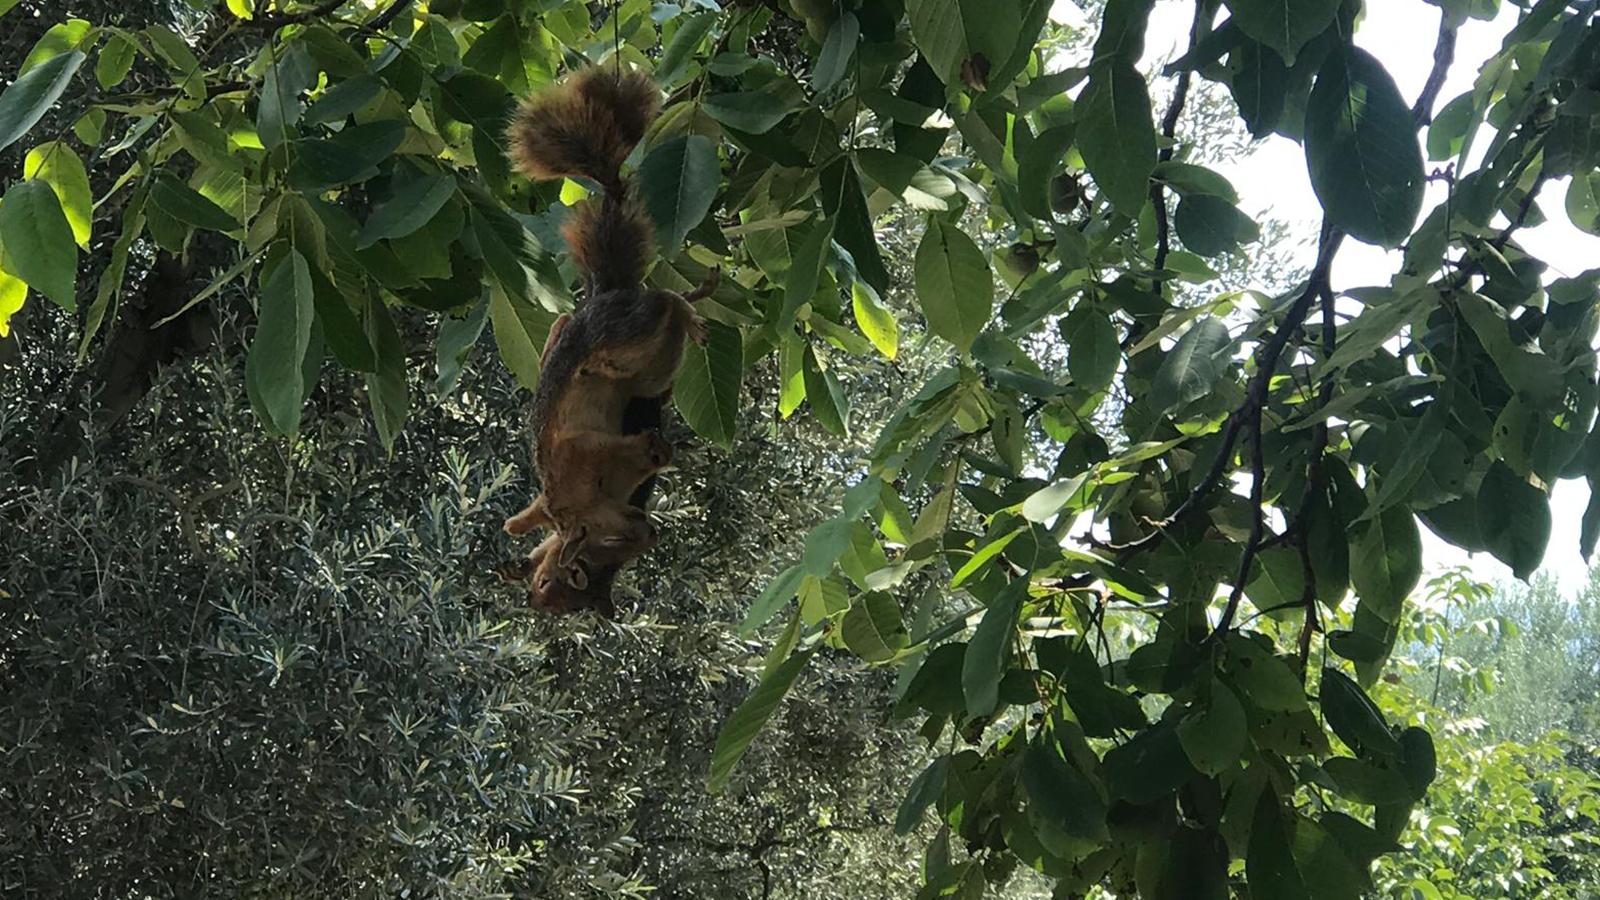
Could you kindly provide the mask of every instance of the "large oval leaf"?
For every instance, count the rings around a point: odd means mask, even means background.
[[[34,147],[27,155],[24,165],[24,178],[42,180],[51,186],[69,223],[76,243],[87,250],[91,231],[93,203],[87,172],[82,161],[64,141],[54,141]]]
[[[1306,155],[1313,187],[1332,223],[1362,241],[1395,248],[1408,237],[1420,211],[1425,184],[1422,154],[1410,112],[1389,74],[1375,58],[1358,48],[1348,47],[1330,54],[1320,69],[1308,103],[1305,134]]]
[[[916,293],[932,330],[963,352],[967,352],[992,315],[993,297],[993,281],[988,262],[974,241],[955,225],[940,219],[931,221],[917,249],[914,264]]]
[[[810,650],[791,656],[767,675],[726,722],[718,736],[713,755],[707,791],[718,794],[726,785],[733,770],[756,736],[771,717],[780,702],[814,653]]]
[[[28,132],[58,99],[85,58],[84,53],[73,51],[53,57],[19,77],[0,96],[0,149],[7,147]]]
[[[1330,26],[1341,4],[1340,0],[1226,0],[1234,15],[1233,20],[1246,35],[1278,52],[1285,63],[1292,65],[1300,49]]]
[[[1152,388],[1152,398],[1162,410],[1168,410],[1194,401],[1210,393],[1230,358],[1226,352],[1231,341],[1226,326],[1218,318],[1208,317],[1197,322],[1177,342],[1165,358],[1156,374]]]
[[[642,198],[658,229],[659,242],[670,253],[675,253],[687,235],[708,213],[720,181],[720,171],[715,145],[703,135],[691,134],[666,142],[649,153],[640,167]]]
[[[1096,183],[1118,212],[1131,218],[1137,218],[1148,197],[1149,179],[1157,162],[1157,139],[1146,81],[1130,62],[1119,57],[1095,64],[1076,106],[1077,143],[1086,167]]]
[[[1006,668],[1018,618],[1027,593],[1029,579],[1025,576],[1013,580],[988,607],[967,649],[963,662],[962,683],[967,713],[974,718],[992,714],[998,705],[1000,683]]]
[[[1395,505],[1368,522],[1351,549],[1351,580],[1364,609],[1369,609],[1389,624],[1397,623],[1402,603],[1419,581],[1422,566],[1420,534],[1409,506]]]
[[[297,431],[304,397],[302,363],[309,345],[314,314],[313,284],[308,263],[298,250],[291,248],[263,271],[257,328],[246,358],[246,383],[252,400],[268,426],[277,434],[292,434]]]
[[[40,180],[29,180],[13,186],[0,202],[0,243],[5,249],[0,266],[52,301],[69,310],[75,309],[75,281],[78,249],[69,223],[51,186]]]
[[[705,347],[692,345],[687,348],[685,360],[674,389],[674,401],[685,421],[697,434],[725,448],[731,447],[735,429],[743,366],[742,336],[737,328],[713,321],[708,323],[709,339]]]

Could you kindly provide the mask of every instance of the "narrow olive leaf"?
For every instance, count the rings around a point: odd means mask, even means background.
[[[1351,582],[1363,606],[1391,624],[1398,622],[1403,602],[1420,579],[1422,562],[1421,539],[1415,519],[1407,506],[1401,504],[1392,507],[1376,518],[1368,521],[1352,544],[1351,559]]]
[[[65,142],[53,141],[36,147],[28,153],[24,163],[24,178],[44,181],[51,186],[70,225],[76,243],[87,250],[91,231],[93,211],[93,199],[86,170],[82,161]]]
[[[708,323],[709,339],[705,347],[692,345],[687,348],[683,366],[677,378],[673,395],[674,401],[685,421],[696,433],[726,449],[731,449],[736,430],[736,419],[743,372],[743,344],[739,329],[714,321]]]
[[[812,412],[825,429],[836,436],[844,437],[848,435],[849,400],[841,385],[831,372],[821,366],[811,345],[807,345],[803,362],[803,375],[807,397],[811,404]]]
[[[848,71],[850,62],[854,55],[859,36],[859,22],[854,13],[846,12],[832,23],[812,73],[811,82],[813,90],[819,93],[826,92],[839,82]]]
[[[1158,146],[1146,81],[1128,60],[1119,57],[1096,63],[1075,108],[1076,122],[1076,142],[1091,176],[1119,214],[1136,219],[1148,198],[1149,179],[1156,165]]]
[[[717,22],[718,15],[708,10],[681,19],[676,30],[664,49],[655,69],[655,79],[665,85],[672,85],[682,77],[693,54]]]
[[[1400,744],[1379,709],[1354,680],[1335,669],[1328,668],[1323,670],[1320,686],[1320,703],[1328,724],[1344,743],[1361,756],[1376,754],[1387,757],[1399,756]]]
[[[1174,214],[1173,224],[1186,248],[1204,257],[1212,257],[1237,250],[1244,244],[1251,243],[1259,239],[1260,231],[1256,222],[1222,197],[1196,194],[1183,197]]]
[[[313,287],[308,263],[298,250],[290,248],[262,272],[257,328],[248,351],[246,362],[246,381],[252,399],[269,429],[280,435],[292,435],[298,430],[304,394],[303,362],[309,345],[314,312]]]
[[[1503,461],[1496,460],[1483,477],[1477,497],[1478,529],[1484,544],[1496,558],[1510,567],[1517,578],[1526,581],[1536,572],[1544,555],[1552,529],[1552,519],[1548,495],[1513,472]]]
[[[381,299],[373,298],[367,305],[366,336],[375,352],[377,371],[363,375],[373,420],[383,446],[390,451],[408,415],[409,395],[406,378],[406,352],[404,344],[386,306]]]
[[[816,650],[806,650],[792,656],[768,674],[729,718],[719,734],[713,751],[711,769],[706,788],[712,794],[720,793],[726,786],[734,769],[755,738],[766,724]]]
[[[86,58],[82,52],[72,51],[54,57],[23,74],[0,94],[0,150],[9,146],[28,132],[45,114],[65,90],[71,79]]]
[[[659,231],[659,241],[669,255],[677,252],[689,232],[704,219],[714,200],[721,176],[715,145],[703,135],[691,134],[676,138],[657,147],[646,156],[639,169],[642,198]]]
[[[1028,593],[1029,579],[1024,575],[1013,580],[989,605],[968,647],[963,661],[962,676],[963,694],[968,715],[974,718],[986,716],[994,712],[998,705],[1000,683],[1006,669],[1020,611]]]
[[[410,177],[392,197],[377,208],[364,225],[357,241],[357,249],[364,249],[380,240],[404,237],[413,233],[428,223],[454,194],[456,187],[454,178],[441,175]]]
[[[1177,725],[1178,737],[1189,760],[1200,773],[1215,776],[1236,766],[1247,742],[1247,723],[1243,706],[1233,692],[1222,681],[1212,678],[1208,702],[1188,713]]]
[[[1115,326],[1107,315],[1087,305],[1081,304],[1059,323],[1061,336],[1068,342],[1068,371],[1076,387],[1091,391],[1103,391],[1111,385],[1121,360],[1122,353],[1119,336]]]
[[[1233,20],[1244,34],[1275,50],[1286,64],[1293,65],[1298,52],[1310,41],[1331,26],[1341,4],[1340,0],[1226,0],[1233,13]]]
[[[151,202],[162,212],[181,223],[195,227],[222,232],[231,232],[240,228],[240,224],[235,218],[212,201],[172,176],[161,174],[155,181],[151,189]]]
[[[43,181],[29,180],[12,186],[0,202],[0,245],[4,246],[4,256],[0,260],[0,267],[66,310],[76,310],[75,287],[78,251],[70,225],[52,188]]]
[[[908,835],[920,824],[927,808],[935,802],[943,792],[950,764],[950,756],[940,756],[927,766],[912,782],[896,814],[894,830],[897,835]]]
[[[1219,318],[1207,317],[1195,323],[1177,342],[1163,360],[1152,385],[1151,398],[1162,410],[1170,410],[1193,402],[1210,393],[1231,359],[1227,351],[1232,343],[1225,324]]]
[[[1312,186],[1332,223],[1360,240],[1386,247],[1398,247],[1410,234],[1422,206],[1425,178],[1421,149],[1407,105],[1383,65],[1360,48],[1345,47],[1330,54],[1319,71],[1306,112],[1305,145]]]
[[[747,637],[764,624],[780,609],[797,594],[801,582],[806,574],[804,567],[798,564],[787,568],[771,581],[751,606],[739,628],[741,636]]]
[[[931,329],[964,353],[968,351],[993,314],[993,277],[986,258],[973,240],[955,225],[941,219],[934,219],[927,227],[916,252],[914,266],[916,292]]]
[[[880,353],[890,361],[897,357],[899,336],[898,322],[893,313],[881,300],[875,289],[863,282],[857,281],[852,284],[852,308],[857,326]]]
[[[1089,778],[1065,760],[1051,743],[1040,741],[1030,744],[1023,760],[1022,783],[1028,802],[1028,817],[1035,827],[1055,831],[1066,837],[1086,841],[1106,841],[1109,836],[1106,820],[1107,810],[1106,802]]]

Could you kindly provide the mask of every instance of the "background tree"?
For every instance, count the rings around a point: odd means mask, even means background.
[[[1380,62],[1353,45],[1360,2],[1194,2],[1190,47],[1159,77],[1160,121],[1140,62],[1150,0],[1106,2],[1085,65],[1059,67],[1047,1],[769,4],[229,2],[158,23],[67,18],[33,43],[0,99],[0,149],[27,150],[0,206],[0,306],[27,316],[11,436],[31,555],[12,552],[4,663],[26,776],[3,793],[30,826],[12,882],[35,891],[92,866],[116,892],[227,876],[245,891],[330,882],[358,892],[419,883],[447,889],[630,890],[626,839],[637,830],[652,881],[769,893],[777,864],[811,878],[815,847],[906,877],[880,824],[927,834],[922,893],[973,896],[1031,867],[1066,897],[1102,889],[1152,896],[1356,897],[1411,823],[1439,758],[1420,711],[1378,707],[1367,695],[1402,636],[1421,568],[1418,524],[1531,575],[1551,531],[1546,492],[1557,477],[1595,476],[1593,341],[1600,273],[1553,279],[1515,240],[1547,185],[1566,178],[1565,214],[1594,232],[1600,40],[1593,3],[1534,2],[1465,95],[1439,103],[1460,23],[1500,4],[1441,2],[1435,69],[1420,98],[1402,98]],[[521,457],[509,385],[469,359],[481,336],[522,388],[537,379],[537,349],[575,281],[553,230],[583,184],[532,187],[507,171],[501,131],[514,99],[581,63],[647,67],[670,99],[637,160],[643,195],[663,241],[653,283],[681,288],[716,263],[734,273],[710,304],[711,345],[691,352],[674,397],[702,444],[664,495],[662,516],[685,533],[653,598],[710,587],[698,613],[776,632],[771,651],[693,628],[650,643],[696,665],[640,683],[592,678],[566,702],[512,690],[537,672],[501,616],[475,613],[461,584],[488,569],[467,536],[489,530],[499,467],[440,466],[460,445],[491,445],[461,460]],[[1248,131],[1300,140],[1325,217],[1314,267],[1280,292],[1228,293],[1261,233],[1181,123],[1226,89]],[[917,718],[933,757],[892,815],[858,783],[796,795],[824,745],[902,771],[904,732],[865,728],[857,745],[819,722],[860,722],[892,668],[895,712]],[[648,794],[618,799],[617,847],[584,831],[568,865],[536,811],[566,804],[570,746],[595,747],[586,771],[635,773]],[[159,363],[200,353],[226,402],[170,407],[147,395]],[[1379,286],[1332,284],[1332,262],[1349,239],[1405,249],[1403,269]],[[126,487],[164,495],[172,508],[129,537],[90,525]],[[661,753],[682,726],[703,751],[733,675],[760,675],[705,757]],[[324,813],[278,809],[265,847],[244,840],[273,792],[239,787],[256,773]],[[777,472],[777,495],[806,499],[795,519],[729,495]],[[363,397],[394,474],[355,435],[350,398]],[[347,768],[425,784],[420,797],[342,778]],[[1424,126],[1445,194],[1425,217]],[[804,681],[780,732],[753,743],[793,685]],[[217,806],[181,813],[214,766]],[[108,435],[132,471],[95,471]],[[746,612],[739,598],[752,573],[775,573]],[[138,573],[123,604],[104,592],[122,571]],[[687,793],[691,768],[727,800]],[[745,562],[714,582],[703,557]],[[129,417],[149,417],[148,440],[130,440]],[[246,402],[274,442],[239,423]],[[792,552],[781,536],[822,519]],[[831,478],[791,479],[811,459]],[[97,366],[63,367],[70,345]],[[617,724],[627,741],[582,737]],[[1580,540],[1595,544],[1597,503]]]

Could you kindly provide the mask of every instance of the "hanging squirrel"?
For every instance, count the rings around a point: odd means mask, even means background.
[[[572,581],[579,558],[599,566],[619,565],[653,546],[656,534],[643,510],[627,501],[636,488],[670,462],[670,448],[654,428],[633,435],[622,433],[623,410],[634,397],[665,400],[682,359],[685,336],[703,345],[707,329],[692,305],[715,289],[717,272],[688,296],[643,286],[655,237],[649,219],[622,176],[621,167],[660,108],[658,91],[646,76],[596,67],[583,70],[523,103],[508,130],[511,160],[529,179],[585,178],[599,185],[602,195],[575,208],[561,229],[574,261],[587,278],[587,296],[574,313],[562,316],[552,325],[541,363],[541,376],[533,401],[534,461],[544,489],[539,499],[506,522],[506,531],[517,535],[536,528],[554,528],[558,537],[540,558],[540,572]]]

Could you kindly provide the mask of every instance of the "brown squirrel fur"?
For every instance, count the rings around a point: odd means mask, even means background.
[[[575,313],[557,319],[547,340],[533,403],[534,457],[544,492],[530,507],[506,522],[507,531],[520,534],[535,527],[553,527],[560,537],[559,550],[545,552],[546,565],[568,573],[580,556],[601,567],[624,562],[650,548],[656,535],[641,509],[626,502],[630,494],[670,460],[670,449],[654,430],[632,435],[622,434],[623,412],[630,399],[665,397],[681,362],[685,336],[703,343],[707,332],[691,303],[712,290],[709,285],[686,296],[642,286],[654,242],[652,225],[621,175],[621,167],[660,107],[657,88],[643,75],[590,67],[523,103],[508,131],[512,159],[520,172],[533,179],[586,178],[600,185],[603,194],[574,211],[562,229],[575,261],[588,277],[588,296]]]

